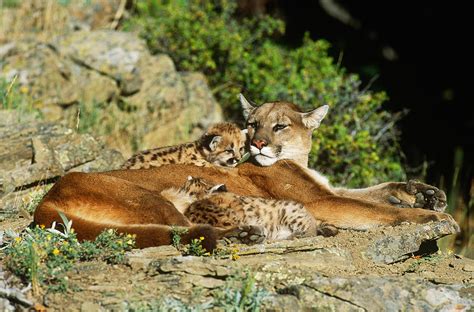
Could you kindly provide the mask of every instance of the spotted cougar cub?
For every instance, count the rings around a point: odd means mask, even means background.
[[[196,141],[175,146],[161,147],[140,152],[134,155],[123,164],[122,169],[147,169],[151,167],[157,167],[168,164],[190,164],[198,166],[209,166],[210,164],[227,167],[235,167],[245,152],[246,134],[246,130],[241,130],[236,124],[230,123],[219,123],[212,126]]]
[[[168,189],[163,191],[162,195],[169,200],[192,222],[198,224],[208,224],[218,227],[228,228],[233,226],[246,225],[262,226],[264,235],[268,240],[279,240],[302,236],[310,236],[314,235],[333,236],[339,231],[333,226],[317,220],[308,212],[302,204],[288,200],[279,200],[237,195],[227,191],[224,184],[214,185],[200,178],[188,177],[186,183],[179,189]]]

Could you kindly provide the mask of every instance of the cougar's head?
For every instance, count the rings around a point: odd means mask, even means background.
[[[254,160],[259,164],[263,166],[269,166],[279,160],[284,159],[292,160],[307,168],[308,156],[311,149],[311,140],[313,131],[318,127],[328,111],[328,106],[324,105],[309,112],[302,112],[298,106],[292,103],[286,102],[276,102],[266,103],[257,107],[249,101],[241,94],[240,99],[247,127],[250,146],[250,152]]]

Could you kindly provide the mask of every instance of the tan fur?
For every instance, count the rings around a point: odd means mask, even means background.
[[[404,197],[407,203],[412,202],[417,203],[416,197],[419,193],[432,194],[433,188],[424,184],[390,182],[384,185],[373,187],[374,192],[368,191],[366,195],[354,197],[350,194],[339,194],[339,190],[320,183],[306,167],[303,154],[297,152],[294,159],[298,163],[288,160],[271,160],[274,164],[268,167],[261,167],[247,162],[235,168],[222,170],[217,167],[197,167],[192,165],[172,164],[145,170],[122,170],[100,173],[69,173],[59,180],[43,199],[35,212],[34,219],[36,223],[48,225],[55,221],[61,222],[57,211],[62,211],[73,223],[80,239],[92,239],[102,230],[109,227],[117,228],[119,231],[137,234],[138,247],[166,244],[170,244],[170,225],[190,227],[189,235],[185,236],[184,243],[197,235],[204,236],[208,248],[215,246],[215,240],[230,234],[235,235],[241,229],[221,229],[213,227],[195,226],[166,199],[160,194],[163,190],[173,187],[178,189],[189,175],[201,177],[214,184],[225,184],[230,192],[240,195],[296,201],[304,205],[314,218],[334,225],[339,228],[364,229],[381,225],[395,225],[404,222],[422,223],[439,220],[453,220],[450,215],[418,208],[406,209],[399,209],[390,205],[387,195]],[[249,112],[249,118],[259,116],[255,121],[267,127],[267,123],[274,127],[269,116],[277,111],[293,121],[296,127],[314,127],[322,118],[324,111],[316,111],[314,115],[297,111],[294,104],[267,103]],[[294,141],[304,148],[311,136],[312,130],[294,133]],[[251,139],[269,139],[266,143],[274,145],[271,140],[273,134],[260,132],[256,129],[251,135]],[[433,204],[432,198],[427,198],[428,208]],[[443,199],[434,192],[439,204]],[[289,145],[294,149],[297,147],[287,140]]]
[[[191,178],[179,189],[179,193],[171,201],[176,207],[185,197],[189,204],[183,213],[193,223],[200,223],[225,228],[242,225],[263,226],[265,237],[270,240],[286,239],[298,236],[311,236],[320,234],[326,236],[332,236],[337,234],[337,229],[319,221],[309,214],[303,205],[297,202],[289,200],[279,200],[247,196],[240,196],[233,193],[223,191],[223,185],[214,185],[200,178]]]
[[[168,164],[190,164],[198,166],[208,166],[211,164],[227,167],[234,167],[242,157],[245,151],[246,135],[238,126],[232,123],[219,123],[210,127],[203,135],[200,139],[194,142],[182,144],[176,146],[162,147],[143,151],[136,154],[129,159],[123,164],[122,169],[147,169],[153,167],[157,167]]]
[[[308,169],[308,156],[311,149],[311,138],[313,133],[319,126],[328,111],[328,106],[323,106],[306,113],[301,111],[294,103],[280,102],[266,103],[258,107],[253,105],[241,95],[240,98],[244,113],[247,118],[247,128],[250,141],[250,151],[256,162],[263,166],[268,166],[279,160],[287,159],[295,161],[301,166],[307,169],[320,186],[329,190],[337,195],[385,204],[391,204],[402,207],[414,207],[430,209],[443,212],[447,206],[445,193],[435,187],[411,180],[407,183],[393,182],[384,183],[371,187],[360,189],[333,188],[325,176],[313,169]],[[284,126],[282,130],[277,130],[276,126]]]

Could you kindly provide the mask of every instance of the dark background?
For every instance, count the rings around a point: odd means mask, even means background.
[[[286,44],[294,46],[300,44],[305,32],[309,32],[313,39],[327,39],[332,45],[331,55],[337,60],[342,54],[342,64],[350,72],[358,73],[365,85],[375,78],[371,90],[386,90],[390,98],[384,107],[394,112],[408,108],[409,112],[398,124],[401,131],[401,143],[409,175],[416,176],[423,174],[423,167],[427,168],[425,181],[447,188],[453,181],[455,151],[457,150],[459,177],[462,192],[467,196],[473,182],[474,139],[473,88],[467,85],[473,82],[470,66],[473,48],[468,47],[474,37],[471,12],[466,5],[459,2],[437,1],[331,1],[319,0],[280,1],[253,1],[253,7],[243,8],[253,10],[253,14],[265,13],[277,14],[287,22],[286,34],[282,41]],[[351,18],[347,19],[331,16],[330,10],[339,7],[339,12],[348,13]]]

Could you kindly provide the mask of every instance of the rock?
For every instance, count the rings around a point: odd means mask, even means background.
[[[104,311],[104,310],[99,304],[92,302],[88,301],[81,303],[80,311],[83,312],[95,312]]]
[[[104,143],[88,134],[79,134],[70,129],[61,126],[39,121],[31,121],[27,123],[15,123],[12,112],[0,110],[0,135],[0,217],[17,213],[21,207],[28,203],[45,184],[49,184],[59,177],[70,171],[102,171],[116,169],[124,162],[122,155],[118,152],[107,148]]]
[[[127,157],[137,150],[175,144],[197,139],[210,124],[222,121],[222,112],[208,87],[206,79],[201,73],[182,73],[177,71],[170,57],[166,55],[151,55],[147,49],[145,42],[135,34],[108,30],[78,31],[47,39],[46,43],[31,39],[13,42],[0,47],[4,57],[0,71],[0,76],[9,81],[16,79],[16,85],[26,97],[30,97],[45,120],[57,122],[72,128],[78,125],[83,129],[106,136],[105,141],[112,147],[120,151]]]
[[[9,7],[4,5],[0,11],[0,19],[2,23],[0,30],[0,42],[13,37],[27,38],[38,37],[42,39],[47,39],[59,33],[69,33],[79,30],[91,30],[105,28],[110,29],[111,23],[114,19],[121,2],[120,0],[89,0],[85,2],[81,1],[71,1],[67,2],[55,1],[47,2],[40,0],[21,0],[23,1],[11,2],[16,5]]]
[[[472,308],[473,303],[472,299],[462,297],[459,292],[459,286],[452,286],[438,285],[421,280],[408,280],[404,278],[376,277],[371,276],[344,278],[329,278],[317,275],[315,278],[301,285],[292,286],[282,290],[280,292],[294,295],[303,302],[304,309],[324,309],[336,311],[399,311],[403,310],[424,311],[452,311],[457,310],[466,311]]]
[[[58,50],[64,55],[83,67],[90,68],[97,72],[110,77],[116,81],[120,87],[121,93],[125,95],[132,94],[140,90],[142,82],[140,74],[140,69],[138,65],[141,58],[148,56],[147,49],[145,43],[134,35],[129,33],[110,31],[98,31],[92,32],[84,31],[80,31],[61,37],[57,44]]]
[[[389,235],[376,240],[370,244],[365,252],[366,256],[375,262],[390,263],[396,262],[407,258],[412,254],[420,250],[422,243],[430,241],[434,241],[444,236],[451,234],[455,234],[458,230],[458,225],[453,221],[444,220],[437,222],[433,222],[421,225],[413,226],[405,233],[399,233],[393,236]]]
[[[22,310],[27,308],[31,308],[33,306],[33,302],[26,297],[24,293],[19,289],[11,285],[9,281],[5,277],[5,273],[0,265],[0,311],[15,311]]]
[[[169,273],[180,272],[195,275],[211,277],[224,277],[230,275],[231,271],[225,266],[221,265],[219,261],[211,258],[195,257],[192,256],[184,257],[181,256],[170,259],[160,260],[156,261],[151,264],[152,268],[157,271],[163,273]]]
[[[137,249],[127,253],[126,255],[128,260],[128,264],[132,267],[132,269],[138,270],[142,270],[147,268],[150,263],[158,259],[162,259],[175,256],[180,256],[181,254],[177,249],[172,246],[160,246],[158,247],[153,247],[141,249]]]
[[[69,59],[62,57],[52,45],[31,41],[17,43],[18,47],[15,52],[5,58],[0,73],[8,81],[13,80],[15,76],[24,93],[33,98],[35,102],[35,107],[41,111],[45,119],[51,121],[62,121],[71,126],[75,123],[75,115],[67,111],[70,105],[76,105],[80,102],[93,102],[98,103],[110,100],[119,93],[115,81],[100,74],[78,65]],[[64,122],[64,116],[69,117]]]
[[[464,271],[469,272],[474,272],[474,262],[473,260],[469,260],[471,261],[469,262],[465,264],[464,263],[463,269]]]
[[[224,286],[225,282],[222,280],[209,277],[198,276],[194,275],[187,275],[180,281],[183,283],[189,283],[193,285],[193,286],[211,289]]]

